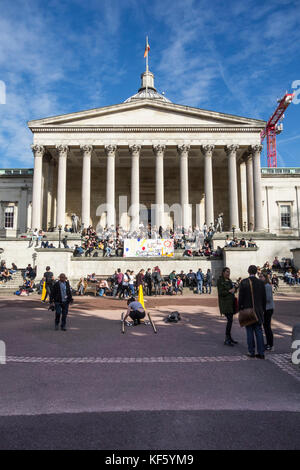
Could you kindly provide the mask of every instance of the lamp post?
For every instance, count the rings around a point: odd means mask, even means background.
[[[233,240],[234,239],[236,227],[234,224],[232,227],[233,236]]]
[[[58,247],[60,250],[61,246],[61,237],[62,225],[58,225],[59,237],[59,245]]]

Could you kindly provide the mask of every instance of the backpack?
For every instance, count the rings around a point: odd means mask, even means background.
[[[180,315],[178,311],[175,311],[173,312],[166,317],[164,321],[167,322],[174,322],[176,323],[181,320],[181,319]]]

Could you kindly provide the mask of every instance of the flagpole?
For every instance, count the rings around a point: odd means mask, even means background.
[[[148,36],[146,36],[146,46],[147,50],[146,63],[146,72],[150,71],[149,70],[148,61],[148,52],[149,54],[148,47]]]
[[[147,52],[146,59],[146,74],[147,76],[148,70],[149,72],[148,59],[148,53],[149,55],[148,46],[148,36],[146,36],[146,48]],[[146,76],[146,97],[147,97],[148,89],[148,77]]]

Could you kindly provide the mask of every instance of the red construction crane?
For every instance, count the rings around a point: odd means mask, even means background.
[[[282,131],[283,127],[282,123],[278,124],[278,121],[284,117],[284,112],[293,100],[294,94],[286,92],[282,99],[278,100],[278,105],[275,111],[268,121],[265,128],[261,133],[261,144],[266,136],[267,138],[267,167],[277,167],[277,162],[276,139],[276,134],[278,134]]]

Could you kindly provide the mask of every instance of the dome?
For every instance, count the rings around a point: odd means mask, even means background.
[[[162,94],[158,93],[154,86],[154,74],[149,71],[145,71],[141,76],[142,82],[141,87],[136,94],[130,97],[124,101],[126,103],[138,100],[148,99],[153,100],[170,103],[172,102]]]

